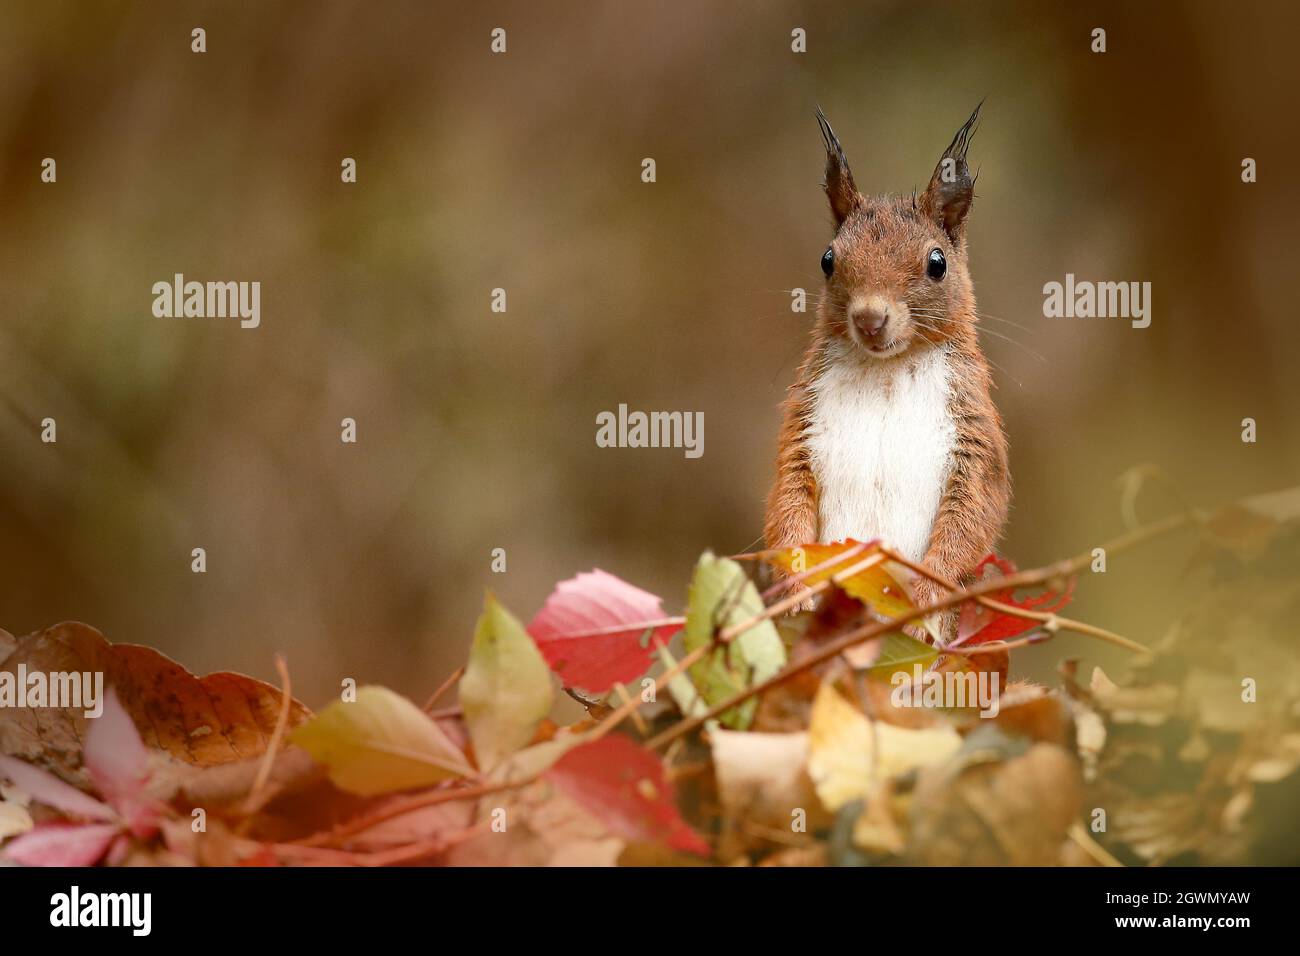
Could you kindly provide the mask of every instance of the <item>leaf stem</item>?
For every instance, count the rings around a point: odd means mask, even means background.
[[[466,665],[462,665],[452,672],[436,690],[431,697],[427,700],[422,709],[427,713],[431,712],[434,706],[446,691],[458,681],[464,674]]]
[[[276,654],[274,660],[282,685],[282,698],[274,729],[265,751],[253,784],[242,806],[242,810],[245,815],[250,815],[258,810],[264,801],[259,800],[262,790],[266,785],[287,726],[292,705],[291,682],[286,660],[281,654]]]

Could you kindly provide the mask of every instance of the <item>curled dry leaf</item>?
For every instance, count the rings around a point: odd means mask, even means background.
[[[158,651],[143,646],[109,643],[99,631],[80,623],[63,623],[17,640],[0,662],[0,670],[16,674],[20,663],[30,672],[103,672],[106,686],[113,686],[147,748],[162,751],[172,758],[194,766],[207,767],[260,756],[268,745],[277,719],[281,696],[279,688],[237,673],[214,673],[200,679]],[[82,746],[88,727],[82,709],[0,708],[0,751],[50,768],[65,780],[85,787],[90,781],[83,769]],[[311,712],[295,701],[290,709],[290,726],[300,723]]]
[[[921,769],[911,805],[911,835],[906,861],[914,865],[1006,865],[1033,866],[1058,864],[1069,829],[1082,811],[1083,789],[1077,762],[1061,747],[1037,742],[1018,756],[1002,760],[973,756],[971,761],[958,760]],[[1014,748],[994,746],[988,747],[988,754],[1014,752]]]

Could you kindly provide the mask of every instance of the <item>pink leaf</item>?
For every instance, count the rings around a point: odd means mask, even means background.
[[[679,815],[671,782],[666,781],[660,759],[628,738],[616,735],[609,735],[570,750],[544,776],[559,789],[605,823],[612,832],[631,840],[663,843],[675,849],[703,856],[710,855],[710,847]]]
[[[121,831],[120,826],[113,824],[77,824],[60,822],[43,824],[7,844],[0,853],[4,857],[24,865],[35,866],[74,867],[89,866],[98,862]]]
[[[121,832],[112,842],[103,861],[105,865],[114,867],[123,865],[130,853],[131,844],[128,836]]]
[[[107,692],[101,716],[90,721],[84,748],[84,762],[86,769],[102,795],[127,821],[133,832],[141,836],[151,832],[158,816],[156,804],[146,791],[150,768],[148,754],[131,718],[122,706],[114,690],[110,688]]]
[[[0,779],[7,779],[33,799],[74,818],[104,821],[111,820],[115,817],[112,808],[64,782],[45,771],[10,756],[0,755]]]
[[[567,687],[579,687],[600,694],[619,682],[629,682],[643,675],[651,667],[656,642],[665,642],[683,626],[677,621],[665,620],[661,599],[597,568],[560,583],[527,628],[547,662]],[[641,639],[647,631],[653,631],[648,640]]]

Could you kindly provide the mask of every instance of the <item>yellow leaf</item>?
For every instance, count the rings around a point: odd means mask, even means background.
[[[809,733],[809,773],[819,798],[828,810],[835,811],[853,800],[866,797],[874,784],[917,767],[940,763],[955,754],[961,745],[961,737],[952,728],[910,729],[868,719],[829,685],[822,684],[813,702]]]
[[[882,561],[854,573],[837,583],[848,594],[871,607],[878,613],[889,618],[898,617],[914,608],[903,582],[907,575],[906,569],[891,562]],[[809,544],[783,550],[769,556],[768,560],[794,575],[817,566],[849,550],[860,546],[860,542],[851,539],[834,544]],[[804,579],[804,584],[810,586],[853,568],[860,563],[878,553],[878,545],[870,544],[860,552]]]
[[[472,771],[462,753],[429,716],[407,699],[381,686],[366,686],[358,689],[355,702],[336,701],[290,734],[291,742],[303,748],[318,762],[326,766],[331,780],[342,789],[367,796],[426,786],[448,778],[468,775]]]

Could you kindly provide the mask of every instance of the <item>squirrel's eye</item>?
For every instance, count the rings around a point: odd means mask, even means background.
[[[927,264],[926,271],[929,278],[935,281],[941,280],[944,276],[946,272],[946,260],[941,250],[937,248],[933,248],[927,256]]]
[[[832,275],[834,267],[834,255],[832,247],[828,247],[821,259],[821,268],[827,278]]]

